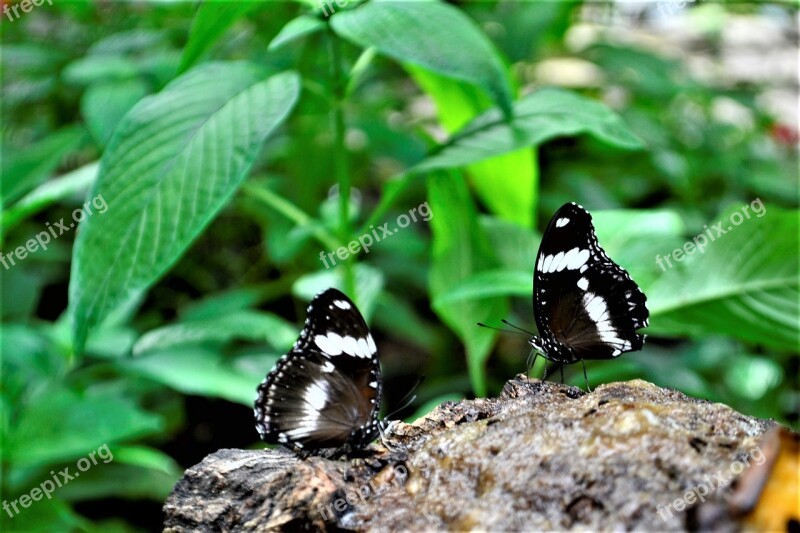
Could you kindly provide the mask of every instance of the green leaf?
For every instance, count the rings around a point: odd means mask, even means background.
[[[455,7],[440,2],[405,2],[394,0],[375,0],[361,5],[354,9],[335,13],[330,19],[331,26],[338,35],[363,47],[374,47],[381,53],[399,61],[417,65],[446,76],[473,84],[483,89],[508,116],[511,111],[511,91],[505,75],[503,63],[491,42],[472,20]]]
[[[85,56],[72,62],[63,69],[62,77],[67,84],[78,86],[88,86],[94,83],[99,83],[117,80],[124,80],[136,77],[141,72],[137,60],[116,55],[99,54]]]
[[[85,472],[76,480],[59,490],[58,497],[68,501],[79,501],[110,498],[114,497],[132,499],[148,499],[156,501],[164,501],[177,481],[181,477],[182,469],[174,467],[173,471],[168,473],[160,469],[118,464],[117,454],[115,451],[114,462],[107,464],[100,462]],[[99,531],[107,531],[104,527]]]
[[[6,233],[21,220],[34,214],[60,200],[73,196],[83,197],[95,180],[98,172],[99,162],[92,162],[68,173],[47,181],[23,197],[10,208],[2,213],[2,221],[3,229]]]
[[[226,316],[208,319],[188,321],[158,328],[144,334],[133,347],[133,354],[139,354],[185,344],[194,344],[204,342],[225,342],[235,339],[241,339],[256,342],[265,342],[277,350],[286,351],[297,338],[297,328],[285,320],[273,314],[248,310],[244,310],[227,314]]]
[[[81,110],[90,131],[101,146],[106,146],[117,125],[128,111],[140,100],[149,93],[148,84],[137,78],[104,82],[92,84],[84,93],[81,99]]]
[[[522,227],[517,224],[491,216],[480,216],[479,221],[488,238],[491,243],[500,263],[507,269],[531,272],[534,264],[541,238],[539,233],[527,228]]]
[[[301,15],[290,21],[285,25],[270,43],[268,47],[268,51],[273,51],[286,44],[307,35],[317,32],[325,28],[325,23],[318,18],[305,15]]]
[[[463,281],[435,299],[434,305],[449,305],[466,300],[478,300],[488,298],[511,296],[532,298],[533,269],[526,271],[498,269],[480,272],[464,279]]]
[[[538,170],[535,163],[537,153],[528,146],[515,151],[472,164],[466,169],[477,194],[493,212],[502,218],[526,227],[532,226],[535,216],[535,208],[538,184]],[[407,68],[415,80],[436,103],[440,121],[449,133],[456,131],[480,113],[490,108],[491,104],[474,86],[455,80],[450,79],[418,67]]]
[[[194,18],[187,43],[182,54],[178,73],[183,73],[195,64],[198,60],[227,30],[232,24],[258,3],[251,1],[207,0],[201,3]]]
[[[439,297],[476,273],[494,268],[496,264],[491,246],[477,220],[477,215],[465,183],[460,176],[435,173],[428,178],[429,204],[434,215],[430,222],[433,235],[432,265],[430,275],[430,293],[433,299],[433,308],[437,314],[459,337],[466,346],[468,367],[473,390],[478,397],[486,394],[485,366],[495,335],[493,331],[478,327],[475,323],[498,319],[505,316],[508,309],[507,301],[498,297],[476,302],[470,301],[451,304],[438,302]]]
[[[169,42],[169,30],[163,29],[154,29],[134,28],[129,30],[120,31],[99,39],[91,45],[87,51],[86,55],[131,55],[139,54],[144,50],[152,50],[158,48],[163,48],[165,44]]]
[[[76,238],[70,282],[70,308],[74,322],[75,352],[80,353],[90,330],[120,304],[140,295],[173,264],[225,204],[246,176],[265,139],[287,116],[298,97],[299,79],[294,73],[287,72],[264,79],[260,70],[248,63],[217,63],[205,65],[177,79],[158,94],[145,98],[123,119],[102,159],[100,173],[91,194],[93,198],[101,197],[108,207],[106,213],[85,219]]]
[[[4,207],[45,181],[61,162],[66,155],[77,148],[86,136],[85,130],[78,126],[72,126],[53,133],[39,142],[28,148],[4,155],[2,159],[2,197],[0,197],[0,205]]]
[[[456,134],[436,152],[412,168],[412,172],[425,172],[435,169],[459,167],[528,146],[535,146],[554,138],[587,133],[613,146],[628,149],[642,149],[642,143],[617,115],[603,104],[571,92],[555,89],[541,89],[515,102],[512,121],[508,124],[496,109],[490,110],[477,118]]]
[[[226,361],[220,354],[204,348],[196,347],[174,347],[164,351],[154,352],[135,359],[118,363],[127,371],[137,373],[185,394],[190,394],[221,398],[248,406],[252,406],[255,390],[261,378],[245,372],[233,366],[234,360]]]
[[[655,255],[664,250],[671,250],[683,244],[685,228],[682,218],[674,211],[650,209],[646,210],[620,210],[600,210],[592,215],[599,243],[614,261],[625,268],[638,285],[647,293],[647,289],[662,275],[654,260]]]
[[[710,223],[708,231],[716,238],[713,242],[704,231],[706,242],[703,253],[695,250],[678,262],[671,256],[672,250],[666,249],[662,254],[663,276],[648,290],[648,305],[651,312],[651,332],[663,335],[687,335],[699,337],[717,332],[747,342],[780,350],[796,351],[800,334],[800,288],[797,237],[800,233],[799,212],[784,210],[776,206],[768,206],[760,217],[749,211],[750,218],[745,218],[741,207],[732,208],[718,218],[725,234],[717,236]],[[663,256],[670,256],[669,265]]]
[[[123,464],[141,467],[159,471],[172,476],[181,474],[183,469],[167,454],[157,449],[145,446],[118,446],[113,450],[113,461],[119,464]]]
[[[37,502],[35,508],[25,509],[18,505],[19,513],[10,517],[6,511],[0,514],[0,530],[6,533],[21,533],[87,530],[91,523],[74,512],[68,504],[56,497],[49,499],[42,498],[42,500]]]
[[[4,450],[5,459],[19,466],[38,466],[82,457],[106,443],[111,446],[116,442],[155,433],[162,429],[162,420],[157,416],[141,410],[130,402],[111,395],[79,395],[73,391],[52,386],[35,398],[20,412],[18,420]]]

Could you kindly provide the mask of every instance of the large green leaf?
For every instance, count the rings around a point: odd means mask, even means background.
[[[148,499],[162,502],[167,498],[176,482],[181,478],[182,470],[172,475],[156,469],[117,464],[115,454],[115,462],[104,466],[102,462],[82,474],[78,481],[65,486],[58,496],[68,501],[96,500],[100,499],[121,498],[132,500]],[[104,527],[99,531],[108,531]]]
[[[299,39],[304,36],[323,30],[326,26],[324,22],[318,18],[306,15],[301,15],[288,22],[273,39],[268,46],[268,51],[273,51],[292,41]]]
[[[505,75],[503,63],[490,41],[471,19],[458,9],[447,4],[431,1],[420,1],[374,0],[351,10],[338,12],[330,18],[331,26],[337,34],[364,47],[374,47],[380,52],[399,61],[423,67],[448,77],[468,82],[482,88],[508,116],[511,110],[511,91]]]
[[[258,3],[251,0],[230,1],[226,0],[207,0],[201,3],[193,21],[188,40],[181,56],[179,72],[184,72],[197,62],[202,55],[224,34],[233,23]]]
[[[18,466],[32,466],[43,465],[84,456],[104,444],[111,446],[116,442],[155,433],[161,430],[163,425],[161,418],[141,410],[130,402],[108,394],[80,395],[70,390],[54,386],[39,396],[21,411],[13,432],[4,446],[4,459]]]
[[[707,243],[702,254],[696,249],[678,262],[671,256],[668,262],[664,257],[673,251],[667,248],[662,254],[663,276],[647,291],[651,314],[651,331],[658,334],[700,336],[717,333],[781,350],[796,351],[800,337],[800,292],[798,254],[799,212],[783,210],[776,206],[769,206],[760,218],[751,211],[746,219],[740,206],[722,214],[718,219],[725,234],[718,236],[708,223],[713,242],[704,231]]]
[[[244,405],[252,406],[255,390],[261,378],[234,367],[234,360],[226,361],[220,354],[201,347],[173,347],[162,351],[154,352],[137,358],[119,363],[126,371],[140,374],[183,393],[221,398]]]
[[[477,396],[486,395],[485,366],[495,335],[492,330],[477,327],[476,322],[495,320],[505,317],[508,307],[506,300],[500,298],[453,303],[442,303],[437,300],[440,295],[452,289],[464,280],[477,273],[496,266],[491,246],[478,223],[476,211],[462,177],[453,174],[435,173],[428,178],[429,204],[434,215],[430,221],[433,237],[432,264],[430,274],[430,291],[435,312],[456,333],[466,346],[468,368],[473,389]]]
[[[74,323],[74,348],[78,353],[83,349],[88,332],[113,309],[143,292],[175,262],[231,196],[246,176],[264,140],[288,115],[298,96],[299,80],[294,73],[282,73],[266,79],[261,70],[247,63],[219,63],[205,65],[177,79],[161,92],[140,101],[122,121],[102,158],[100,173],[90,196],[103,198],[108,210],[85,219],[76,238],[70,282],[70,306]]]
[[[538,170],[535,164],[536,152],[528,146],[514,151],[472,164],[467,168],[467,172],[478,195],[494,213],[505,219],[530,228],[535,218],[535,209],[538,180]],[[455,132],[476,116],[490,108],[492,103],[473,86],[457,80],[450,79],[419,67],[407,67],[415,80],[436,103],[439,119],[446,130],[451,133]]]
[[[451,305],[464,300],[478,300],[492,297],[511,296],[532,298],[532,270],[528,271],[504,269],[494,269],[480,272],[466,278],[458,285],[437,297],[433,302],[437,305]]]
[[[178,345],[205,342],[223,342],[235,339],[241,339],[259,342],[266,342],[275,349],[286,351],[296,339],[298,333],[295,327],[283,319],[273,314],[248,310],[241,310],[222,317],[187,321],[158,328],[143,335],[133,347],[133,353],[138,354],[155,350],[159,350]]]
[[[509,124],[496,109],[491,109],[471,122],[451,138],[445,145],[410,170],[417,172],[429,171],[434,169],[460,167],[524,147],[538,145],[553,138],[587,133],[611,145],[627,149],[637,149],[642,147],[642,143],[614,112],[601,103],[574,93],[557,89],[541,89],[514,103],[513,118]]]

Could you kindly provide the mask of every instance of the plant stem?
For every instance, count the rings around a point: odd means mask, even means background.
[[[340,242],[332,235],[320,224],[301,209],[286,199],[266,188],[246,184],[241,188],[244,192],[252,197],[261,201],[299,226],[311,226],[314,237],[330,251],[334,251],[340,246]]]
[[[346,245],[351,239],[351,230],[349,220],[349,209],[351,185],[347,164],[347,156],[345,144],[345,131],[343,107],[344,103],[344,81],[342,76],[340,43],[329,25],[327,29],[331,65],[330,72],[333,97],[331,111],[331,123],[334,135],[333,155],[334,175],[338,184],[340,225],[339,232],[339,240]],[[352,255],[342,264],[344,277],[344,291],[357,301],[353,263]]]

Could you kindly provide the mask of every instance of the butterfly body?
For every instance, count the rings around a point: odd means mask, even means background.
[[[338,290],[331,288],[317,295],[308,307],[305,326],[291,350],[281,358],[258,387],[254,410],[257,430],[264,441],[273,444],[281,444],[298,452],[312,452],[322,449],[333,448],[347,451],[361,449],[378,435],[380,428],[378,417],[381,397],[382,381],[376,346],[364,318],[350,299]]]
[[[537,257],[533,278],[534,290],[533,296],[534,312],[539,335],[531,338],[529,343],[547,359],[559,363],[568,364],[589,359],[607,359],[616,357],[623,353],[642,349],[645,336],[636,332],[638,328],[647,327],[649,313],[646,306],[646,297],[624,269],[612,261],[598,243],[591,217],[583,207],[574,203],[567,203],[554,214],[544,234]]]

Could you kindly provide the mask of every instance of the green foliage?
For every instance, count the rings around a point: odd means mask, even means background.
[[[653,333],[670,336],[685,335],[703,337],[713,332],[754,344],[786,351],[795,350],[800,336],[800,316],[797,305],[800,294],[800,266],[797,255],[787,252],[796,247],[800,228],[797,211],[786,211],[776,207],[765,210],[761,217],[744,218],[741,206],[734,206],[717,218],[725,224],[721,229],[730,232],[719,236],[720,241],[712,241],[708,238],[694,242],[708,242],[704,255],[686,255],[687,261],[666,272],[647,292],[652,301]],[[728,222],[734,214],[739,214],[740,226],[731,226]],[[708,230],[712,237],[717,231]]]
[[[431,222],[433,239],[432,260],[430,279],[430,291],[433,298],[459,283],[472,274],[496,266],[496,260],[493,256],[491,244],[479,226],[475,210],[462,177],[456,173],[445,175],[436,173],[430,177],[428,183],[428,193],[432,210],[436,213]],[[496,317],[505,315],[508,309],[507,301],[497,298],[464,305],[436,305],[435,300],[433,306],[437,313],[459,336],[466,346],[468,367],[473,388],[477,395],[485,395],[487,390],[484,368],[485,362],[490,352],[494,335],[490,330],[475,327],[476,321],[489,321]]]
[[[391,58],[425,68],[447,77],[471,83],[483,89],[503,111],[507,118],[511,115],[511,93],[502,61],[489,40],[466,15],[454,7],[438,2],[409,3],[392,0],[377,0],[363,4],[355,9],[336,14],[331,17],[331,25],[337,34],[363,47],[374,47]]]
[[[470,3],[367,1],[331,9],[310,0],[297,3],[232,2],[44,5],[3,28],[2,259],[58,220],[71,224],[74,211],[101,197],[105,206],[1,273],[3,326],[0,383],[0,490],[11,501],[105,445],[114,455],[14,517],[0,511],[2,530],[126,530],[159,528],[160,506],[182,470],[218,447],[255,445],[250,409],[255,387],[299,333],[307,301],[319,290],[336,285],[354,298],[376,334],[385,375],[388,410],[393,410],[420,374],[426,375],[413,418],[446,400],[496,394],[506,379],[525,368],[526,340],[475,326],[508,318],[532,330],[532,269],[544,222],[565,201],[579,201],[592,211],[599,240],[610,256],[627,269],[647,295],[652,321],[644,351],[588,364],[591,384],[639,377],[760,416],[795,422],[798,321],[798,194],[795,146],[781,145],[772,120],[758,106],[757,87],[716,87],[689,77],[685,61],[668,59],[640,46],[599,41],[576,52],[564,43],[581,3]],[[591,63],[602,75],[584,91],[541,86],[529,76],[540,60],[567,56]],[[766,214],[753,214],[699,252],[662,269],[658,262],[717,222],[729,220],[758,197]],[[103,519],[91,506],[149,499],[152,518]],[[717,117],[720,103],[745,109],[751,119],[746,128]],[[393,231],[356,253],[347,248],[386,225]],[[431,216],[400,228],[398,218],[426,204]],[[582,386],[583,372],[566,369],[567,381]]]
[[[254,66],[242,63],[206,65],[174,81],[158,95],[145,99],[125,117],[105,153],[98,178],[89,196],[104,199],[112,216],[88,218],[76,243],[70,286],[70,300],[74,319],[76,351],[81,352],[88,331],[125,300],[137,297],[175,261],[222,207],[246,176],[266,136],[287,116],[297,97],[299,83],[295,75],[287,73],[267,78]],[[184,103],[179,108],[174,105],[175,100]]]

